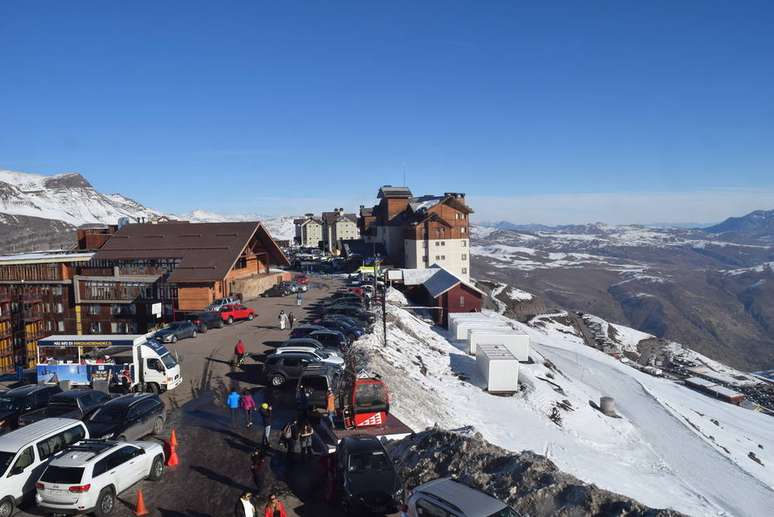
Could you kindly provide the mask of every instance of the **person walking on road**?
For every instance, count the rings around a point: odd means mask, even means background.
[[[227,397],[227,405],[230,411],[231,419],[231,424],[233,428],[237,427],[238,414],[240,406],[240,395],[235,387],[231,389],[231,390]]]
[[[329,420],[331,429],[334,429],[335,407],[335,398],[332,390],[328,388],[326,399],[326,408],[328,420]]]
[[[250,492],[246,492],[241,495],[239,500],[236,505],[235,510],[235,517],[256,517],[256,510],[253,504],[252,499],[252,495]]]
[[[312,457],[312,439],[314,431],[310,424],[307,421],[303,426],[301,430],[300,436],[301,444],[301,452],[302,456]]]
[[[280,437],[280,441],[286,448],[286,455],[289,459],[293,451],[294,441],[294,431],[295,421],[290,421],[282,428]]]
[[[285,330],[288,324],[288,318],[284,310],[281,310],[278,317],[280,330]]]
[[[262,444],[266,449],[270,448],[271,419],[272,415],[272,407],[269,403],[265,402],[260,405],[260,411],[259,409],[262,419],[264,428],[262,440]]]
[[[263,469],[266,464],[266,456],[261,448],[257,448],[251,455],[251,467],[250,467],[253,479],[256,486],[256,493],[260,495],[261,489],[261,481],[264,475]]]
[[[246,352],[244,344],[240,338],[236,345],[234,350],[236,361],[235,360],[236,366],[242,366],[244,358]]]
[[[295,318],[294,314],[291,311],[288,316],[289,329],[292,330],[294,326]]]
[[[240,404],[242,408],[245,412],[245,417],[246,427],[248,428],[252,427],[253,423],[253,413],[256,409],[256,405],[254,400],[248,389],[244,389],[240,400]]]
[[[302,305],[304,296],[302,291],[298,291],[296,295],[297,301],[297,306],[301,306]]]
[[[287,517],[286,509],[283,503],[279,500],[275,494],[270,494],[269,501],[265,507],[264,512],[264,517]]]

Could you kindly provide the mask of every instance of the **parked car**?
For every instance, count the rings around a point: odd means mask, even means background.
[[[375,435],[356,434],[343,438],[337,447],[336,456],[336,480],[344,513],[358,515],[368,512],[394,513],[403,496],[402,483],[383,445]]]
[[[296,283],[304,285],[308,285],[309,281],[309,279],[307,275],[303,273],[299,273],[295,275],[294,280]]]
[[[279,286],[288,289],[291,293],[304,292],[308,292],[308,285],[299,283],[295,281],[285,282],[284,281],[279,284]]]
[[[16,429],[19,424],[19,417],[33,411],[44,408],[48,404],[50,397],[62,391],[58,385],[36,384],[31,384],[12,389],[6,392],[0,396],[0,433],[4,433]]]
[[[267,357],[263,367],[263,375],[266,381],[275,387],[281,386],[287,382],[296,380],[300,377],[305,366],[316,363],[309,360],[308,354],[301,352],[293,352],[291,353],[285,353],[273,354]]]
[[[348,316],[363,323],[370,324],[374,322],[374,316],[368,312],[358,308],[349,306],[335,306],[324,309],[325,315],[336,314],[340,314]]]
[[[274,286],[273,286],[259,295],[262,297],[283,297],[288,296],[294,292],[288,287],[279,284]]]
[[[329,299],[323,302],[323,306],[346,305],[354,305],[359,307],[363,307],[363,299],[355,295],[346,295],[335,298]]]
[[[325,410],[327,406],[327,392],[330,388],[335,394],[338,391],[342,376],[341,369],[324,364],[311,364],[305,367],[297,383],[297,392],[303,388],[308,393],[308,405],[312,410],[316,409]]]
[[[88,413],[110,400],[110,396],[106,393],[96,390],[76,390],[65,391],[52,395],[46,407],[24,414],[19,417],[19,427],[27,425],[45,418],[57,417],[62,418],[71,418],[81,420],[88,415]]]
[[[254,309],[246,307],[240,304],[230,304],[222,307],[219,312],[221,319],[230,325],[237,320],[250,320],[254,319],[255,313]]]
[[[314,331],[323,330],[326,328],[320,325],[309,324],[305,324],[294,327],[290,334],[290,338],[302,338],[307,336]]]
[[[164,343],[175,343],[180,339],[197,337],[198,332],[197,327],[192,321],[184,320],[186,321],[176,321],[171,323],[154,334],[154,338]]]
[[[47,418],[6,434],[0,437],[0,517],[10,517],[18,504],[32,495],[37,480],[51,457],[70,444],[89,437],[88,430],[82,421],[64,418]]]
[[[225,298],[217,299],[210,304],[207,308],[208,311],[218,312],[224,306],[234,304],[240,304],[241,300],[235,296],[231,296]]]
[[[181,311],[175,313],[175,319],[179,321],[187,320],[192,322],[196,327],[198,333],[205,333],[212,328],[222,328],[224,324],[217,312],[211,311],[189,312],[179,312]]]
[[[519,517],[519,513],[502,502],[480,491],[448,478],[440,478],[416,487],[411,493],[407,501],[408,512],[411,517],[421,517],[442,515],[452,517]]]
[[[367,323],[354,318],[348,316],[344,314],[327,314],[324,316],[324,320],[333,320],[342,321],[346,323],[361,329],[364,333],[369,331],[371,325]]]
[[[310,361],[315,362],[319,362],[333,366],[340,369],[344,367],[344,359],[332,351],[306,346],[287,346],[283,347],[278,347],[275,351],[276,354],[289,353],[304,353],[309,354]]]
[[[291,346],[304,346],[313,348],[319,350],[325,350],[325,347],[317,340],[304,337],[306,338],[292,338],[280,344],[278,348],[281,348]],[[334,351],[335,355],[339,355],[338,351]]]
[[[350,342],[354,341],[365,334],[364,330],[360,327],[352,324],[350,324],[343,320],[328,319],[324,319],[319,322],[320,326],[333,330],[336,330],[344,334]]]
[[[48,512],[70,514],[93,513],[98,517],[105,517],[114,514],[118,503],[117,496],[144,478],[154,481],[161,479],[164,469],[164,453],[162,444],[157,442],[141,441],[128,443],[124,442],[96,440],[84,440],[67,448],[52,459],[36,484],[36,504]]]
[[[308,337],[309,338],[319,341],[325,348],[342,351],[346,349],[349,344],[345,335],[341,332],[334,330],[324,329],[315,331],[309,334]]]
[[[162,432],[165,420],[165,407],[158,395],[142,393],[125,395],[112,399],[90,414],[85,420],[90,436],[101,439],[136,440],[151,434],[157,435]]]

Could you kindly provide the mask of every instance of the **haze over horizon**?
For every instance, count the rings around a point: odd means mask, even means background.
[[[294,214],[371,203],[380,184],[408,184],[416,194],[465,191],[476,213],[475,220],[541,224],[690,222],[707,224],[774,206],[774,68],[765,65],[774,53],[774,3],[750,2],[738,5],[710,2],[674,2],[528,5],[511,3],[423,2],[296,4],[139,1],[119,6],[92,1],[33,3],[11,0],[0,4],[0,66],[11,75],[0,86],[0,168],[46,174],[78,170],[101,192],[118,192],[159,210],[182,213],[197,209],[226,213]]]

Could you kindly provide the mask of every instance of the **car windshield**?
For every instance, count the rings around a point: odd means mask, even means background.
[[[17,410],[20,406],[20,399],[13,397],[2,396],[0,399],[0,411],[10,411]]]
[[[349,459],[349,471],[359,472],[366,471],[380,471],[391,470],[391,465],[383,452],[377,452],[362,454],[353,454]]]
[[[175,328],[179,328],[187,325],[189,323],[187,322],[173,322],[169,324],[169,328],[173,329]]]
[[[521,517],[516,511],[509,507],[506,507],[488,516],[489,517]]]
[[[84,468],[80,467],[65,467],[49,466],[41,477],[41,481],[45,482],[61,484],[80,484],[82,477]]]
[[[169,369],[173,368],[177,365],[177,361],[176,360],[171,354],[167,353],[161,357],[161,360],[166,368]]]
[[[321,358],[326,359],[330,357],[330,353],[327,352],[322,350],[318,350],[317,353]]]
[[[13,459],[16,453],[4,452],[6,451],[0,451],[0,473],[5,473]]]
[[[95,423],[111,423],[123,420],[125,413],[125,408],[114,406],[105,406],[100,408],[90,416],[88,420]]]

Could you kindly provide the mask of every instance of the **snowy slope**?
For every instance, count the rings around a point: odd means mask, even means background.
[[[97,222],[114,224],[122,217],[136,218],[141,217],[150,218],[160,214],[143,206],[135,201],[118,194],[107,195],[97,192],[80,174],[68,173],[49,176],[2,170],[0,174],[0,213],[58,220],[74,225]]]
[[[565,471],[607,489],[626,495],[653,507],[668,507],[694,515],[768,515],[774,496],[774,418],[714,400],[675,383],[646,375],[595,349],[585,346],[572,327],[546,319],[539,328],[508,320],[514,327],[532,336],[532,364],[521,364],[519,376],[523,391],[512,397],[492,396],[481,389],[483,382],[473,359],[448,340],[445,330],[433,327],[399,307],[388,304],[388,338],[386,347],[379,332],[358,341],[358,349],[365,354],[370,368],[380,373],[387,381],[393,394],[393,412],[417,430],[436,423],[449,429],[472,424],[489,442],[514,451],[528,449],[546,455]],[[601,395],[615,396],[622,419],[605,417],[588,403],[598,402]],[[630,345],[638,336],[617,325],[616,329]],[[747,456],[753,450],[763,466]]]
[[[284,216],[273,217],[254,214],[224,214],[212,212],[204,210],[195,210],[191,212],[183,214],[174,214],[173,216],[177,218],[195,223],[212,222],[251,221],[260,221],[274,239],[279,240],[293,240],[295,233],[295,228],[293,221],[294,217]]]

